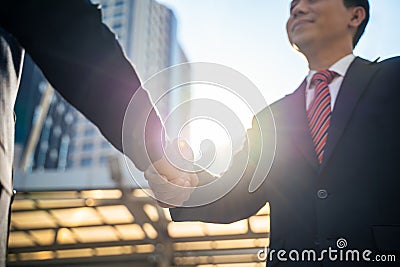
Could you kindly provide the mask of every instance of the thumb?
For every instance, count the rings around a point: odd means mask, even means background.
[[[192,150],[187,141],[183,139],[175,139],[172,143],[168,145],[166,151],[165,149],[165,154],[166,160],[172,164],[175,168],[181,172],[186,173],[191,173],[193,169],[193,161],[194,155]]]
[[[194,155],[193,151],[190,146],[187,142],[187,141],[183,139],[179,139],[178,141],[177,139],[177,146],[179,151],[183,158],[189,161],[193,161],[194,157]]]
[[[155,172],[165,177],[169,181],[182,176],[186,174],[190,174],[193,169],[193,152],[186,140],[180,139],[181,140],[175,139],[172,143],[168,144],[164,152],[165,153],[163,158],[153,163],[153,168]]]

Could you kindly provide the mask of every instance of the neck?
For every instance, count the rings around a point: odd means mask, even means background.
[[[337,46],[323,46],[323,49],[310,49],[307,51],[303,51],[303,53],[307,59],[309,66],[310,70],[324,70],[330,67],[339,60],[347,55],[351,54],[353,51],[352,45],[345,45],[341,46],[335,45]]]

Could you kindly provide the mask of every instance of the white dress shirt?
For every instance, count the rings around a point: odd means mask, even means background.
[[[343,81],[345,75],[351,63],[354,61],[355,57],[352,53],[335,62],[328,70],[335,71],[338,75],[329,85],[329,89],[331,97],[331,110],[333,110],[339,90]],[[311,80],[313,76],[317,71],[315,70],[310,70],[308,75],[306,78],[307,87],[306,88],[306,106],[307,111],[314,97],[315,89],[315,85],[311,87]]]

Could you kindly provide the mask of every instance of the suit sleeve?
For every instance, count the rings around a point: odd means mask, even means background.
[[[146,137],[147,148],[140,142],[136,142],[133,150],[125,151],[139,169],[145,170],[150,163],[149,158],[142,155],[149,154],[151,160],[155,160],[160,157],[161,123],[156,113],[152,108],[152,104],[146,91],[140,88],[141,82],[131,63],[126,58],[115,36],[101,21],[101,12],[98,7],[83,0],[0,0],[1,5],[0,14],[0,26],[13,35],[32,58],[55,89],[70,103],[74,106],[98,127],[104,136],[118,149],[122,152],[122,128],[125,112],[133,95],[137,93],[140,105],[134,108],[135,116],[141,123],[130,123],[132,136],[141,141]],[[147,120],[146,131],[144,131],[143,118],[148,116],[147,110],[151,110],[150,115]]]
[[[252,128],[247,131],[247,140],[242,149],[234,157],[229,169],[220,179],[224,177],[226,178],[237,177],[237,175],[241,175],[239,182],[223,197],[209,204],[197,207],[182,207],[170,209],[171,218],[175,221],[199,221],[215,223],[229,223],[246,218],[256,213],[268,200],[268,183],[267,174],[273,160],[275,143],[275,128],[273,119],[270,110],[267,108],[258,114],[253,120]],[[263,180],[261,185],[255,192],[249,192],[249,186],[252,179]],[[199,176],[200,183],[204,179],[209,181],[210,177],[203,172]],[[245,171],[237,167],[242,165],[240,164],[247,161]],[[198,197],[195,190],[191,197]]]

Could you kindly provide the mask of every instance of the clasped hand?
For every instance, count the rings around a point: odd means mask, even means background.
[[[149,186],[153,193],[158,205],[164,208],[172,208],[182,206],[185,201],[189,199],[191,194],[198,184],[198,177],[194,172],[190,171],[193,158],[193,152],[189,145],[184,140],[175,140],[171,145],[167,146],[164,157],[152,163],[145,172],[144,175],[148,182]]]

